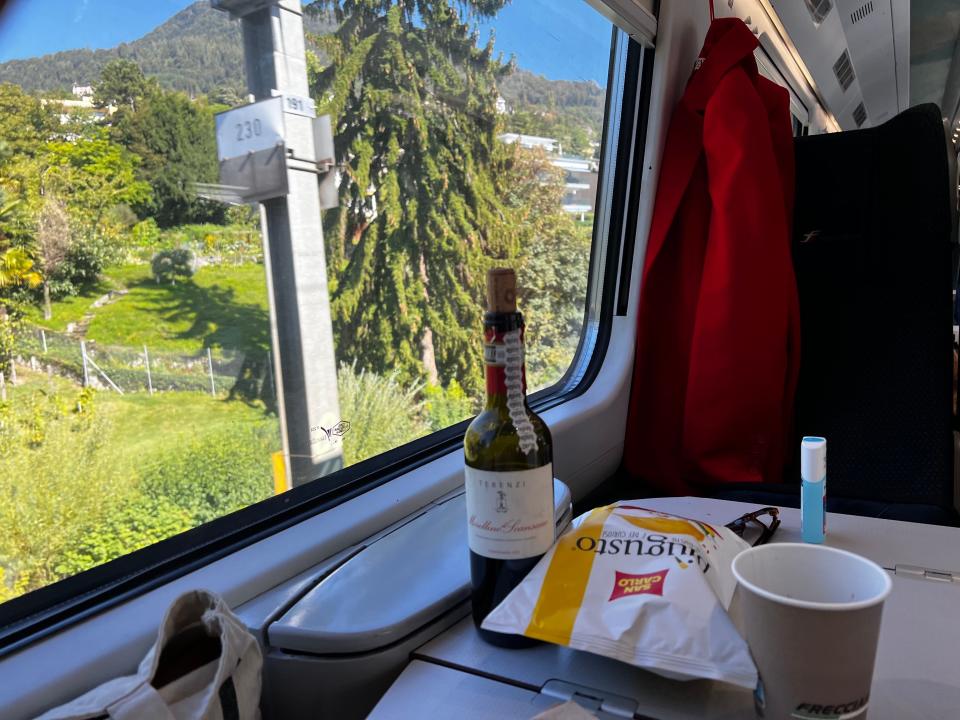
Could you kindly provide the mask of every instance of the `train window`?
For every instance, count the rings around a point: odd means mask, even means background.
[[[485,269],[500,264],[517,268],[527,325],[528,385],[546,399],[572,392],[570,365],[584,366],[591,346],[580,337],[601,284],[591,280],[591,258],[605,235],[594,214],[614,187],[601,179],[609,77],[615,56],[613,25],[586,2],[520,0],[356,3],[339,0],[304,5],[305,63],[288,62],[281,106],[242,70],[258,64],[228,0],[123,8],[105,0],[85,2],[65,26],[34,3],[19,0],[0,14],[0,522],[0,629],[18,618],[219,542],[232,533],[276,530],[270,519],[346,491],[359,492],[457,440],[482,395],[480,324]],[[291,133],[329,115],[334,150],[325,166],[319,139],[312,159]],[[245,160],[276,168],[284,190],[250,199],[265,180],[226,182],[244,172]]]

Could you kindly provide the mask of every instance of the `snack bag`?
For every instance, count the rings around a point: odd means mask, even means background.
[[[757,685],[757,672],[747,646],[726,613],[737,583],[731,572],[731,560],[749,545],[729,529],[638,507],[630,500],[592,510],[578,517],[521,583],[483,620],[483,629],[523,635],[621,660],[673,679],[710,678],[752,689]]]

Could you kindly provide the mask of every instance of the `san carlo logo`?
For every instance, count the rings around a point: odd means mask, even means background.
[[[614,586],[609,601],[628,596],[643,594],[657,595],[662,596],[664,583],[669,570],[666,569],[646,574],[633,574],[616,571]]]

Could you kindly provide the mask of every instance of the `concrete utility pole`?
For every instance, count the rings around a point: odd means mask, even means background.
[[[241,18],[248,89],[258,101],[284,95],[283,124],[288,195],[265,200],[261,204],[261,221],[269,298],[275,384],[289,481],[294,487],[339,469],[343,466],[341,446],[330,443],[321,427],[330,428],[340,420],[335,357],[330,313],[314,137],[314,122],[307,77],[302,7],[299,0],[211,0],[212,6]],[[302,99],[311,107],[309,113],[298,112]]]

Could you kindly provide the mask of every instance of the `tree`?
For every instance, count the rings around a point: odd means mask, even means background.
[[[225,84],[221,84],[207,94],[208,101],[213,105],[222,106],[226,108],[231,108],[243,104],[244,100],[244,95],[239,87]]]
[[[519,70],[500,82],[500,91],[508,106],[508,112],[504,117],[505,129],[510,132],[549,137],[558,140],[564,154],[586,157],[598,157],[604,114],[606,89],[591,81],[551,80],[525,70]]]
[[[519,285],[518,292],[526,323],[528,386],[533,389],[557,381],[573,359],[583,324],[592,234],[590,226],[577,223],[561,206],[564,189],[564,171],[553,166],[543,149],[526,150],[515,144],[510,146],[498,177],[498,187],[508,209],[520,247],[517,260]]]
[[[225,211],[222,205],[201,199],[191,189],[193,182],[216,182],[219,175],[213,114],[209,106],[203,101],[191,101],[185,94],[154,89],[140,99],[135,111],[122,114],[113,127],[113,138],[142,159],[136,175],[140,180],[149,182],[153,194],[134,206],[141,217],[154,216],[159,226],[166,227],[189,223],[223,222]]]
[[[33,288],[37,287],[42,281],[42,277],[34,268],[34,263],[25,249],[17,247],[8,249],[0,255],[0,352],[0,371],[7,371],[8,358],[13,346],[13,336],[9,329],[8,310],[8,298],[10,291],[22,286]]]
[[[43,291],[44,317],[47,321],[52,318],[50,287],[50,278],[56,274],[68,256],[71,244],[71,230],[67,210],[63,202],[51,195],[46,198],[41,209],[37,229],[37,248],[44,272]]]
[[[340,25],[334,34],[314,39],[331,63],[314,74],[312,92],[320,113],[330,113],[334,122],[337,159],[342,165],[339,208],[327,212],[323,221],[338,355],[382,375],[398,369],[401,382],[424,376],[431,384],[445,384],[455,378],[471,393],[479,393],[481,360],[477,331],[485,270],[498,258],[508,258],[515,252],[492,175],[497,151],[497,80],[512,69],[493,57],[492,41],[479,49],[468,19],[493,16],[507,0],[466,0],[455,4],[445,0],[321,0],[314,5],[333,10]]]
[[[150,84],[137,63],[132,60],[121,58],[117,58],[106,64],[101,71],[100,78],[94,89],[94,104],[99,107],[115,106],[135,110],[137,103],[148,90]]]
[[[112,141],[104,128],[96,128],[89,137],[78,138],[73,141],[54,141],[47,144],[43,160],[45,166],[39,192],[44,197],[49,191],[66,200],[68,206],[85,220],[93,233],[101,230],[100,224],[109,208],[119,204],[138,205],[149,201],[151,194],[150,185],[135,176],[140,159]]]
[[[136,178],[137,158],[118,144],[111,142],[106,128],[92,124],[84,126],[82,134],[45,140],[29,151],[15,155],[0,166],[0,182],[4,198],[11,197],[16,201],[16,211],[9,217],[0,217],[0,243],[26,248],[37,257],[44,274],[43,295],[50,298],[75,292],[78,286],[96,278],[105,263],[114,255],[131,212],[122,212],[125,205],[145,202],[150,196],[150,186]]]
[[[9,199],[6,192],[0,186],[0,248],[4,247],[7,243],[8,224],[12,221],[17,210],[21,203],[20,199]]]
[[[42,282],[42,275],[33,269],[34,263],[24,248],[10,248],[0,255],[0,290],[21,286],[36,287]]]
[[[19,86],[11,84],[0,84],[0,166],[16,157],[35,154],[42,146],[59,128],[59,121],[52,107],[41,103],[39,99],[26,94]]]
[[[578,118],[576,114],[571,115],[568,110],[535,110],[518,110],[507,116],[505,126],[508,131],[524,134],[552,138],[557,140],[564,155],[575,155],[588,158],[596,155],[592,143],[599,141],[600,135],[585,121]]]

